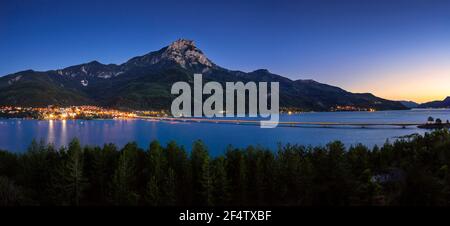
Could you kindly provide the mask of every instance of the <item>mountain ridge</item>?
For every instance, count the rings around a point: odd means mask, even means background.
[[[201,50],[197,48],[192,40],[179,39],[167,46],[155,51],[140,56],[134,57],[121,64],[103,64],[95,60],[87,63],[75,65],[60,69],[40,72],[29,70],[19,72],[0,77],[0,105],[16,105],[20,104],[28,106],[63,105],[83,105],[88,103],[108,107],[135,109],[168,109],[174,96],[170,94],[170,87],[174,82],[183,81],[192,83],[194,73],[202,73],[205,82],[210,81],[216,81],[220,83],[240,81],[245,82],[280,82],[280,107],[296,108],[308,111],[327,111],[338,106],[351,106],[357,108],[370,108],[381,110],[406,109],[401,103],[380,98],[368,93],[352,93],[338,87],[325,84],[312,80],[294,80],[272,73],[266,69],[260,69],[250,72],[245,72],[223,68],[217,65],[206,56]]]
[[[418,103],[413,101],[402,100],[398,102],[402,103],[405,107],[412,108],[416,108],[420,105]]]
[[[450,108],[450,95],[443,100],[439,101],[439,100],[436,101],[432,101],[421,104],[417,107],[422,108]]]

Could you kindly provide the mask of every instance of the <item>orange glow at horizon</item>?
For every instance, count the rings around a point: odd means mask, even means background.
[[[354,92],[369,92],[379,97],[391,100],[401,100],[414,101],[418,103],[422,103],[431,101],[442,100],[449,96],[450,96],[450,61],[447,65],[443,64],[411,65],[407,68],[397,68],[396,70],[386,71],[380,70],[364,75],[371,78],[359,84],[355,84],[348,89]]]

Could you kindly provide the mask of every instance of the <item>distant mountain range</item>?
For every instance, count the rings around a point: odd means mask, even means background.
[[[413,101],[398,101],[406,107],[409,108],[416,108],[420,105],[419,104]]]
[[[402,103],[379,98],[369,93],[352,93],[336,87],[310,80],[292,80],[262,69],[247,73],[242,71],[228,70],[217,65],[207,58],[200,49],[195,46],[193,41],[181,39],[159,50],[142,56],[135,57],[120,65],[112,64],[104,64],[94,61],[61,69],[42,72],[28,70],[0,77],[0,106],[8,105],[23,106],[42,106],[55,105],[60,106],[83,105],[94,105],[124,109],[169,109],[174,96],[170,94],[170,89],[173,83],[179,81],[193,82],[193,73],[203,73],[203,81],[216,81],[222,83],[240,81],[244,82],[252,81],[259,82],[263,81],[280,83],[280,106],[316,111],[327,111],[338,106],[350,106],[358,108],[372,108],[378,110],[407,109]]]
[[[421,104],[417,107],[422,108],[450,108],[450,96],[441,101],[433,101]]]

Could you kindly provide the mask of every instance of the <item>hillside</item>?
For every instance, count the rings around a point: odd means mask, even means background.
[[[425,103],[419,105],[419,108],[450,108],[450,97],[448,97],[441,101],[433,101]]]
[[[142,56],[135,57],[120,65],[110,64],[106,65],[96,61],[69,67],[63,69],[40,72],[29,70],[8,75],[0,78],[0,105],[39,106],[55,105],[62,106],[91,104],[107,107],[135,109],[168,109],[174,96],[170,95],[170,88],[174,82],[183,81],[192,83],[194,73],[202,73],[205,82],[210,81],[216,81],[222,83],[239,81],[246,82],[251,81],[258,82],[263,81],[280,83],[280,107],[290,107],[304,110],[327,111],[337,106],[350,106],[360,108],[373,108],[379,110],[406,109],[400,102],[386,100],[367,93],[362,94],[349,92],[340,88],[310,80],[292,80],[262,69],[247,73],[240,71],[228,70],[217,65],[207,58],[205,54],[195,46],[193,41],[180,39],[161,49]]]

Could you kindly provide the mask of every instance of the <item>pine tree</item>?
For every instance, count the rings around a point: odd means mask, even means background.
[[[233,150],[229,148],[226,153],[226,158],[227,174],[230,180],[230,185],[231,183],[230,190],[231,198],[230,202],[235,205],[243,205],[247,204],[247,184],[248,175],[246,163],[243,151],[237,149]]]
[[[70,202],[78,206],[82,197],[84,189],[86,188],[87,182],[83,174],[83,152],[79,142],[76,138],[70,142],[69,147],[67,153],[67,160],[64,166],[64,189],[66,194],[69,198]]]
[[[154,206],[158,206],[160,203],[160,192],[158,182],[155,176],[151,176],[147,185],[147,188],[145,196],[145,200],[148,205]]]
[[[154,141],[150,144],[150,148],[148,152],[148,162],[150,177],[155,177],[159,183],[162,181],[164,173],[166,173],[165,171],[167,167],[167,161],[165,156],[163,153],[163,149],[159,143],[158,141]]]
[[[226,162],[224,157],[218,157],[217,159],[213,160],[212,165],[212,178],[213,189],[214,205],[217,206],[224,206],[228,204],[229,202],[230,197],[229,190],[229,181],[227,176],[226,167]]]
[[[169,168],[162,184],[162,196],[163,200],[162,204],[168,206],[174,206],[176,203],[176,179],[175,172],[173,169]]]
[[[117,168],[114,174],[112,182],[113,192],[113,198],[116,204],[121,205],[138,205],[139,196],[136,190],[136,185],[135,187],[137,170],[136,171],[137,153],[137,143],[131,143],[126,145],[122,151],[121,155],[118,162]]]
[[[176,195],[177,205],[187,205],[192,203],[192,197],[193,193],[192,188],[192,170],[191,163],[189,160],[188,155],[184,148],[177,145],[176,142],[173,141],[168,143],[167,147],[165,150],[165,154],[167,161],[167,167],[174,170],[175,179]]]
[[[84,170],[86,177],[89,181],[89,186],[85,194],[90,197],[89,198],[93,204],[100,205],[105,205],[109,203],[109,199],[110,191],[109,183],[111,182],[114,171],[116,167],[117,161],[119,154],[115,145],[111,144],[107,144],[102,148],[98,147],[92,148],[85,148],[84,153],[85,155]]]
[[[2,176],[0,176],[0,207],[6,206],[19,205],[21,204],[23,198],[22,189],[17,186],[10,180],[6,177]]]
[[[162,200],[161,197],[163,192],[161,187],[163,183],[164,176],[166,165],[167,165],[165,157],[163,153],[163,149],[158,141],[153,141],[150,145],[149,150],[147,153],[148,165],[149,173],[146,192],[146,200],[147,204],[156,206],[160,205]]]
[[[193,147],[191,157],[192,164],[193,182],[193,188],[195,193],[194,196],[194,203],[199,205],[206,206],[212,205],[212,182],[210,172],[210,162],[208,153],[206,148],[201,141],[195,141]]]

